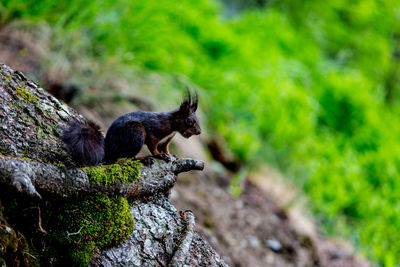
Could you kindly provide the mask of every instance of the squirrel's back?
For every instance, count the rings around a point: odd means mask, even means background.
[[[85,124],[77,121],[74,121],[69,124],[68,128],[64,132],[62,138],[66,146],[68,151],[71,155],[76,163],[80,166],[95,166],[102,162],[104,155],[104,137],[100,131],[100,127],[93,122],[89,121]]]

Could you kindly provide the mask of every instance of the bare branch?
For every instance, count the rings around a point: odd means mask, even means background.
[[[72,197],[87,193],[100,192],[110,195],[120,195],[126,197],[136,197],[153,195],[159,192],[166,192],[173,187],[177,180],[176,174],[182,172],[192,170],[198,170],[204,168],[204,162],[192,159],[177,159],[170,162],[165,162],[157,159],[151,167],[141,166],[141,176],[133,183],[126,184],[118,183],[106,185],[108,186],[91,184],[85,171],[80,169],[70,169],[49,164],[45,164],[38,162],[0,156],[0,182],[15,188],[20,192],[32,196],[42,197],[38,192],[45,194],[58,195],[62,197]]]
[[[79,234],[84,227],[82,226],[78,231],[73,233],[69,233],[67,230],[66,233],[68,237]]]
[[[189,249],[193,239],[195,224],[195,217],[192,211],[189,210],[184,212],[180,212],[180,215],[183,222],[185,226],[182,232],[183,237],[182,238],[174,255],[169,265],[169,267],[175,267],[184,266],[185,264],[185,259],[190,256],[189,251]]]

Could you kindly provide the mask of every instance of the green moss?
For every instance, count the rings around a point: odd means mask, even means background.
[[[16,251],[18,247],[18,240],[17,236],[15,232],[6,222],[1,219],[0,220],[0,255],[5,255],[13,251]],[[1,213],[0,216],[2,217]]]
[[[20,101],[15,100],[10,103],[10,107],[14,110],[20,110],[24,108],[24,106],[21,102],[20,104]]]
[[[41,136],[37,136],[41,139],[46,140],[50,137],[48,136],[53,134],[56,135],[57,135],[57,125],[52,125],[51,123],[47,123],[42,121],[39,121],[38,124],[38,135],[42,135]]]
[[[42,128],[38,127],[37,130],[37,136],[39,140],[43,140],[45,137],[45,135]]]
[[[20,116],[23,121],[28,124],[32,122],[31,117],[26,113],[21,113],[21,114]]]
[[[65,167],[65,165],[61,163],[50,163],[50,164],[60,167]]]
[[[82,169],[86,171],[89,178],[91,184],[95,184],[97,185],[101,184],[106,185],[114,183],[131,183],[137,180],[140,175],[140,169],[141,163],[136,160],[124,158],[121,158],[114,164],[100,166],[94,167],[87,167]]]
[[[82,200],[77,200],[73,202],[62,205],[56,214],[52,214],[52,221],[48,227],[55,229],[49,232],[53,239],[61,245],[60,253],[66,262],[70,262],[72,266],[87,266],[93,254],[105,248],[119,244],[129,236],[134,231],[134,219],[129,209],[129,205],[125,197],[108,197],[99,193],[98,194],[89,196]]]
[[[23,157],[26,157],[27,156],[29,151],[27,150],[29,150],[27,145],[24,149]]]
[[[47,109],[48,110],[42,109],[43,113],[46,117],[51,118],[52,117],[54,113],[51,111],[53,110]]]
[[[23,86],[16,88],[17,94],[18,96],[24,99],[25,102],[36,103],[40,100],[39,99],[38,97],[34,95],[30,92]]]
[[[38,123],[37,131],[37,135],[38,139],[42,141],[48,139],[48,134],[49,134],[47,125],[45,123],[41,122]]]

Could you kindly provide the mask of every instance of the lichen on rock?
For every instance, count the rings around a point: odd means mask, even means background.
[[[26,102],[29,102],[34,104],[38,102],[39,100],[39,98],[38,97],[34,95],[28,90],[23,86],[20,86],[16,88],[17,94],[20,97]]]

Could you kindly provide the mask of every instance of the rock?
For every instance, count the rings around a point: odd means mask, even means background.
[[[272,251],[277,252],[281,252],[283,247],[282,248],[282,244],[278,241],[273,239],[270,239],[265,241],[265,246],[271,249]]]

